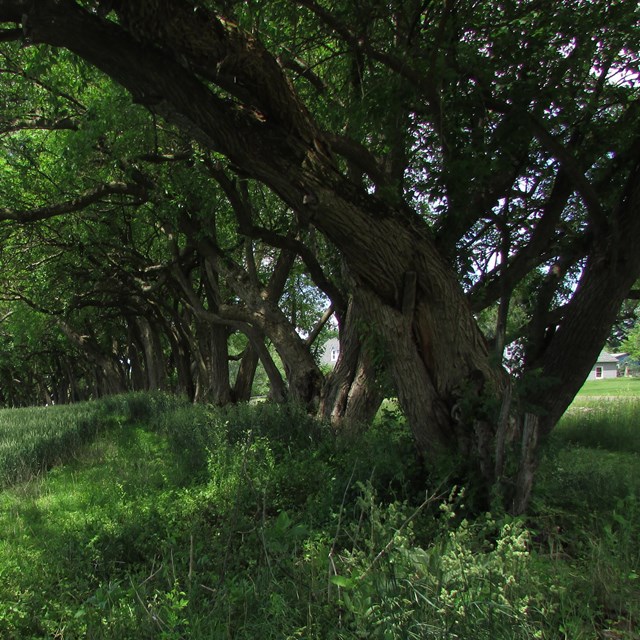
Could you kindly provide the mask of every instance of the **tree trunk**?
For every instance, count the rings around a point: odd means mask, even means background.
[[[326,378],[318,414],[323,419],[328,420],[337,428],[369,424],[373,419],[382,401],[383,395],[376,369],[374,362],[375,354],[370,353],[373,347],[372,341],[363,334],[365,327],[364,317],[358,313],[357,306],[352,297],[348,304],[346,313],[340,324],[340,353],[334,369]]]
[[[174,323],[168,328],[167,335],[170,343],[172,356],[172,363],[175,368],[177,376],[177,385],[174,391],[180,395],[184,395],[188,398],[193,401],[195,394],[195,389],[191,366],[193,360],[189,342],[185,335],[184,329],[181,319],[178,318],[178,314],[173,314]]]
[[[129,379],[132,391],[141,391],[146,389],[146,379],[140,356],[140,347],[139,336],[136,324],[133,318],[127,317],[128,337],[128,343],[127,354],[129,369]]]
[[[154,112],[172,122],[205,146],[225,154],[238,168],[267,185],[303,219],[316,227],[339,249],[355,283],[356,294],[382,346],[401,403],[423,455],[467,448],[473,438],[452,419],[452,412],[466,393],[477,396],[482,392],[501,397],[504,373],[490,364],[488,352],[455,273],[438,252],[425,221],[401,205],[395,207],[369,193],[340,172],[323,135],[295,95],[274,60],[249,37],[244,41],[241,32],[208,31],[205,37],[222,39],[208,50],[224,51],[229,46],[256,62],[233,70],[243,83],[227,87],[232,91],[241,85],[260,91],[267,124],[234,108],[214,94],[201,79],[181,66],[172,52],[184,46],[178,35],[183,14],[173,22],[163,49],[143,46],[117,25],[97,19],[70,2],[59,4],[48,0],[29,16],[32,38],[71,49],[128,88],[135,97]],[[257,300],[255,318],[273,341],[289,372],[291,397],[308,402],[318,393],[320,376],[301,343],[282,333],[284,325],[275,308],[272,322],[264,323],[265,301]],[[230,286],[244,284],[226,274]],[[278,113],[270,111],[278,104]]]
[[[229,382],[228,351],[228,333],[225,326],[218,324],[197,321],[197,340],[200,347],[204,347],[204,389],[202,393],[202,399],[222,407],[232,401],[231,388]]]
[[[1,19],[21,22],[26,10],[32,40],[68,48],[125,86],[137,100],[206,147],[223,154],[242,172],[269,186],[305,223],[314,226],[339,249],[354,281],[353,295],[371,326],[422,455],[428,457],[443,452],[466,455],[477,451],[479,474],[494,476],[489,460],[498,438],[502,400],[508,386],[505,372],[493,363],[453,268],[437,249],[425,220],[402,205],[374,196],[345,176],[331,154],[329,141],[297,97],[277,63],[252,36],[210,14],[207,20],[196,19],[188,2],[152,3],[148,0],[126,3],[121,13],[121,26],[100,19],[70,0],[43,0],[37,3],[3,1]],[[555,381],[550,389],[534,398],[546,412],[544,419],[525,418],[523,464],[527,466],[539,434],[548,433],[578,389],[597,353],[629,280],[638,277],[638,251],[631,239],[638,237],[637,188],[628,192],[630,218],[610,228],[612,250],[596,257],[606,262],[589,268],[577,296],[540,360],[543,374]],[[275,311],[267,321],[259,300],[255,300],[253,320],[273,341],[288,369],[292,397],[309,401],[317,391],[319,376],[289,332],[284,336],[282,321]],[[251,108],[243,108],[211,91],[203,76]],[[525,469],[521,478],[522,496],[517,498],[515,508],[525,508],[529,471]],[[597,321],[584,349],[591,312]],[[575,370],[566,381],[567,362],[578,362]],[[137,14],[154,17],[151,22],[135,19]],[[615,274],[607,279],[603,269]]]
[[[99,397],[106,395],[121,393],[126,390],[126,382],[124,373],[114,353],[105,354],[91,336],[81,335],[62,319],[56,318],[57,324],[66,336],[89,360],[93,365],[94,396]]]
[[[164,361],[164,355],[161,340],[157,330],[148,318],[140,316],[136,320],[140,341],[142,346],[145,365],[146,379],[146,388],[150,390],[162,390],[166,388],[166,369]]]
[[[253,283],[246,279],[244,272],[230,261],[218,259],[217,252],[211,243],[202,240],[198,245],[201,252],[215,271],[224,277],[225,281],[230,288],[246,305],[246,310],[228,305],[220,305],[220,312],[226,317],[250,324],[270,339],[283,364],[288,384],[288,399],[311,408],[316,408],[322,384],[322,375],[310,351],[280,308]]]
[[[251,398],[254,379],[259,359],[256,349],[249,343],[246,347],[241,359],[236,377],[233,391],[234,399],[238,402],[248,402]]]
[[[533,486],[533,482],[538,460],[537,449],[539,441],[540,429],[540,421],[539,416],[531,413],[525,413],[522,427],[521,448],[517,475],[512,503],[509,505],[511,513],[520,514],[525,512],[529,503]]]

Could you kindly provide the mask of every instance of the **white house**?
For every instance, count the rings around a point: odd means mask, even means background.
[[[588,379],[593,380],[615,378],[617,377],[618,369],[618,359],[613,355],[605,351],[602,351],[598,358],[589,375]]]
[[[340,350],[340,344],[338,338],[331,338],[327,340],[323,346],[323,351],[320,360],[320,364],[326,365],[335,366],[339,356]]]

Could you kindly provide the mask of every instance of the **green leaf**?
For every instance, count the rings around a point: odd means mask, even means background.
[[[335,575],[331,577],[331,583],[341,588],[349,590],[353,589],[356,585],[356,581],[354,579],[339,575]]]

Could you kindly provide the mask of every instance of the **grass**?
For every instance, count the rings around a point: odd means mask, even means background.
[[[594,402],[587,406],[577,407],[567,413],[556,430],[555,437],[564,444],[570,444],[622,453],[640,453],[640,399],[635,399],[622,402],[606,401]]]
[[[580,401],[586,398],[595,397],[614,397],[618,398],[627,397],[640,397],[640,378],[621,377],[619,378],[596,380],[587,380],[577,396],[576,400]]]
[[[52,466],[66,461],[83,443],[91,441],[110,421],[116,419],[115,415],[106,416],[103,412],[103,407],[95,403],[84,403],[72,406],[36,407],[16,411],[8,409],[0,410],[0,486],[6,486],[45,471]]]
[[[0,494],[0,638],[183,639],[272,639],[363,640],[447,639],[637,640],[640,614],[640,445],[635,433],[637,404],[603,403],[603,411],[578,412],[560,425],[541,463],[533,508],[526,522],[497,513],[466,516],[464,489],[425,491],[425,480],[411,464],[412,439],[390,405],[370,431],[342,441],[297,409],[265,403],[223,411],[188,404],[162,395],[117,397],[90,407],[96,417],[92,438],[78,438],[59,464],[8,485]],[[28,431],[49,438],[38,419]],[[14,426],[20,422],[20,411],[4,416]],[[67,424],[76,424],[72,409],[63,410]]]
[[[125,577],[119,569],[126,565],[134,576],[139,564],[159,553],[161,548],[153,548],[158,536],[166,537],[169,532],[158,530],[159,493],[165,485],[166,441],[159,436],[139,429],[131,429],[99,438],[83,451],[82,459],[52,470],[46,477],[24,485],[19,485],[2,494],[0,528],[4,542],[0,549],[0,563],[3,579],[0,589],[0,635],[7,638],[52,637],[93,637],[93,626],[99,624],[99,613],[114,594],[115,585],[121,588]],[[119,637],[120,632],[127,632],[119,604],[114,608],[111,632],[97,637]],[[128,606],[141,613],[134,600],[129,599]]]
[[[640,399],[629,394],[623,401],[595,396],[586,404],[575,406],[565,415],[551,437],[537,475],[532,520],[541,544],[539,556],[547,572],[555,572],[565,586],[571,585],[575,598],[573,614],[570,608],[566,611],[566,637],[637,639],[640,619]],[[595,385],[617,381],[594,381]],[[593,627],[589,631],[589,618]],[[591,617],[584,614],[590,610]]]

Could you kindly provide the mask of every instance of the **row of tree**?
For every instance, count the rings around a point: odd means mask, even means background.
[[[623,0],[508,1],[412,0],[193,2],[186,0],[85,1],[75,0],[0,0],[2,188],[2,394],[6,404],[73,399],[131,388],[171,388],[195,398],[222,404],[248,398],[258,361],[262,364],[272,399],[297,401],[337,424],[370,420],[385,392],[396,392],[424,459],[454,453],[481,486],[497,488],[512,511],[526,508],[539,441],[550,432],[583,382],[640,272],[640,135],[638,6]],[[317,364],[317,350],[330,315],[337,320],[342,351],[336,368],[326,376]]]

